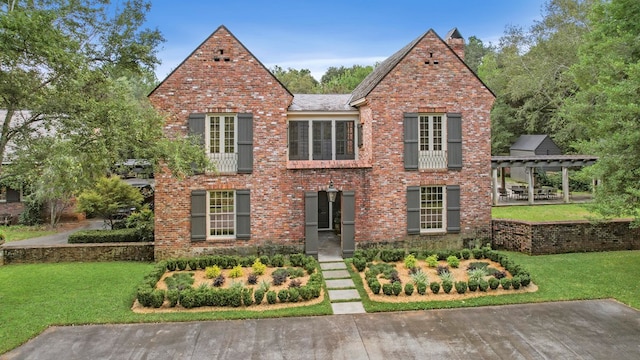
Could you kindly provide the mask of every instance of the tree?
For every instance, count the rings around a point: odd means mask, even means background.
[[[485,55],[478,69],[479,75],[497,95],[496,103],[492,111],[492,154],[502,154],[508,152],[508,148],[521,134],[550,134],[559,146],[566,152],[573,151],[572,145],[574,141],[584,136],[580,127],[564,118],[559,110],[567,97],[571,97],[578,87],[568,73],[569,68],[578,60],[578,47],[589,28],[588,12],[597,0],[551,0],[546,6],[543,20],[537,23],[527,31],[518,27],[509,27],[500,41],[494,52]]]
[[[369,73],[373,71],[374,67],[372,66],[353,65],[352,67],[348,68],[341,66],[340,68],[330,67],[325,74],[322,76],[320,86],[321,92],[327,94],[344,94],[349,93],[355,89]]]
[[[86,190],[80,194],[77,200],[78,204],[78,211],[102,217],[109,222],[112,229],[117,216],[120,211],[132,208],[139,209],[143,199],[142,194],[134,187],[128,184],[116,176],[108,178],[104,177],[98,180],[94,189]]]
[[[194,163],[200,167],[206,163],[206,157],[190,139],[166,139],[162,131],[163,119],[151,106],[144,95],[155,84],[154,68],[159,62],[156,56],[157,46],[164,40],[158,30],[141,29],[150,6],[148,1],[132,0],[112,5],[107,0],[82,0],[70,2],[63,0],[12,0],[0,3],[0,109],[5,109],[0,128],[0,165],[0,177],[3,181],[22,186],[33,196],[57,204],[64,204],[73,195],[93,184],[96,178],[106,173],[114,164],[131,157],[147,159],[157,168],[163,162],[177,175],[190,173]]]
[[[288,89],[293,93],[309,94],[317,92],[318,81],[312,77],[310,70],[306,69],[297,70],[295,69],[289,68],[285,71],[280,67],[276,65],[271,71],[278,80]]]
[[[582,171],[588,177],[602,180],[601,185],[597,187],[594,205],[595,210],[607,217],[631,215],[635,217],[634,225],[640,225],[640,131],[640,2],[633,0],[612,0],[603,2],[593,7],[589,17],[591,30],[579,48],[579,61],[571,67],[570,73],[578,86],[575,96],[568,100],[562,110],[565,117],[585,129],[587,137],[578,143],[576,147],[586,153],[598,155],[599,159],[596,164]]]
[[[465,46],[465,63],[476,73],[478,73],[478,68],[482,62],[485,55],[489,54],[493,51],[493,47],[490,43],[488,46],[485,46],[481,39],[474,36],[470,36]]]

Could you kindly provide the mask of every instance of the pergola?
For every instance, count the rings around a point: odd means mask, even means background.
[[[534,203],[534,168],[541,168],[562,167],[562,184],[563,202],[569,203],[569,184],[568,169],[572,167],[582,167],[592,165],[599,159],[595,156],[583,155],[537,155],[535,156],[491,156],[493,205],[497,205],[499,197],[498,188],[498,168],[525,167],[527,176],[528,200],[529,205]],[[502,189],[505,189],[505,178],[503,170],[501,178],[501,183]]]

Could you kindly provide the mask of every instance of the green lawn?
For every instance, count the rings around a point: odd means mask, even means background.
[[[0,354],[7,352],[40,333],[50,325],[65,325],[181,321],[298,316],[332,314],[327,296],[321,304],[294,308],[259,312],[255,311],[237,310],[214,312],[168,313],[162,314],[135,314],[130,309],[134,300],[136,289],[145,275],[151,271],[154,265],[149,263],[123,262],[108,262],[104,263],[69,263],[14,265],[0,266]]]
[[[6,242],[16,241],[30,238],[55,234],[57,230],[51,230],[44,226],[34,226],[14,225],[9,226],[0,227],[0,233],[4,233]]]
[[[481,297],[455,301],[434,301],[394,304],[370,301],[362,287],[363,283],[359,275],[352,271],[352,278],[359,289],[365,309],[370,312],[413,310],[441,308],[469,307],[491,305],[589,299],[612,298],[640,310],[640,282],[634,280],[640,272],[640,251],[621,251],[619,252],[582,253],[536,256],[530,256],[519,253],[508,253],[511,259],[521,265],[531,273],[532,280],[539,288],[537,292],[529,293],[515,291],[507,295]]]
[[[532,222],[563,221],[574,220],[588,220],[591,218],[597,218],[596,214],[589,211],[584,205],[578,204],[560,204],[556,205],[515,206],[508,206],[492,207],[492,219],[505,219],[520,220]]]

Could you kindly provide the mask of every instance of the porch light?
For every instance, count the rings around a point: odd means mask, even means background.
[[[338,192],[338,190],[334,188],[334,185],[332,180],[330,180],[330,182],[326,192],[327,192],[327,194],[329,202],[334,203],[336,199],[336,196]]]

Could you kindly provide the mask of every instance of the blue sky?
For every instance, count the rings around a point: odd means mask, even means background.
[[[461,0],[455,1],[409,0],[325,0],[319,1],[295,0],[221,0],[197,1],[153,0],[146,27],[158,28],[166,39],[158,54],[162,62],[155,73],[161,81],[220,25],[224,25],[268,68],[278,65],[284,68],[309,69],[318,80],[329,66],[371,65],[383,60],[428,30],[433,29],[443,38],[451,28],[457,27],[465,39],[475,35],[485,43],[497,43],[508,24],[527,28],[540,19],[545,0]]]

